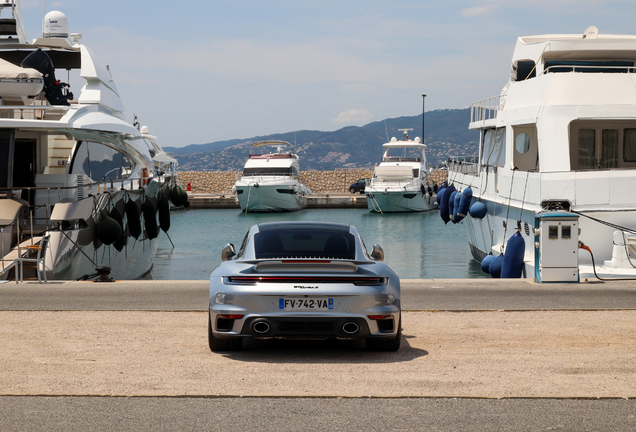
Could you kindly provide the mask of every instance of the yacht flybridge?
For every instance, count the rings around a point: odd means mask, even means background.
[[[97,268],[111,267],[111,276],[117,279],[133,279],[151,270],[157,246],[158,226],[156,216],[158,207],[162,227],[167,228],[166,201],[173,194],[177,202],[183,203],[183,195],[174,185],[176,177],[176,161],[165,155],[148,130],[129,120],[108,67],[99,63],[93,52],[80,42],[81,34],[69,34],[67,18],[60,12],[50,12],[45,16],[42,37],[30,42],[25,37],[19,0],[1,0],[0,5],[0,278],[18,276],[17,265],[40,245],[49,245],[43,250],[44,266],[37,273],[50,279],[71,279],[94,274]],[[69,85],[56,79],[67,70],[79,72],[84,85],[73,94]]]
[[[382,213],[395,212],[404,212],[427,211],[436,208],[437,204],[433,195],[433,189],[427,180],[428,172],[426,168],[427,164],[425,151],[426,145],[420,142],[419,136],[412,140],[408,136],[408,131],[413,129],[399,129],[404,132],[404,139],[399,141],[394,137],[387,143],[383,144],[384,151],[381,163],[376,167],[372,178],[368,180],[365,189],[365,193],[369,210]]]
[[[583,277],[636,277],[636,75],[636,36],[599,34],[594,26],[583,34],[530,36],[518,38],[513,55],[510,77],[500,95],[472,104],[470,129],[481,130],[480,158],[475,164],[458,158],[449,160],[449,185],[460,191],[472,188],[471,216],[465,219],[471,251],[476,260],[494,262],[488,255],[508,257],[516,253],[523,262],[519,268],[524,277],[533,277],[539,281],[577,281]],[[520,245],[509,251],[511,236]]]
[[[259,141],[251,145],[248,159],[244,167],[243,175],[235,184],[233,191],[237,196],[241,209],[246,212],[251,211],[265,212],[270,211],[291,211],[303,209],[307,204],[307,196],[311,194],[311,190],[301,183],[298,157],[294,152],[293,146],[288,142],[276,140]]]

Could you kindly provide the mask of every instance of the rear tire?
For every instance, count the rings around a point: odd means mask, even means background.
[[[398,323],[398,330],[396,336],[393,338],[366,338],[366,349],[370,351],[387,352],[394,352],[399,350],[401,343],[401,337],[402,333],[401,324],[401,318]]]
[[[209,347],[211,351],[229,351],[240,350],[242,347],[242,338],[232,338],[224,339],[216,338],[213,333],[209,315],[208,320],[208,337]]]
[[[355,193],[355,189],[352,187],[351,186],[349,190],[351,194],[354,194]]]

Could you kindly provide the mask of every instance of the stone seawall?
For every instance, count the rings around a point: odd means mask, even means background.
[[[350,185],[359,179],[371,177],[373,170],[339,170],[335,171],[301,171],[301,181],[311,189],[313,193],[343,193],[348,191]],[[241,171],[217,172],[184,171],[178,173],[178,177],[181,181],[183,187],[187,189],[187,184],[190,183],[192,193],[208,193],[231,194],[233,185],[241,177]],[[439,185],[447,178],[447,171],[436,170],[428,178]]]

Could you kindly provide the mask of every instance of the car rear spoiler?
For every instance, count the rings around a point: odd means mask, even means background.
[[[247,260],[242,262],[248,264],[254,264],[254,271],[259,272],[267,273],[288,272],[292,273],[297,272],[312,272],[322,273],[326,272],[333,273],[353,273],[357,271],[359,265],[364,265],[373,264],[373,261],[345,260],[326,260],[294,259],[287,259],[283,260]]]

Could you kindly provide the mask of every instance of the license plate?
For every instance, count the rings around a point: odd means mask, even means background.
[[[294,311],[310,311],[333,310],[334,305],[333,298],[279,298],[279,310]]]

